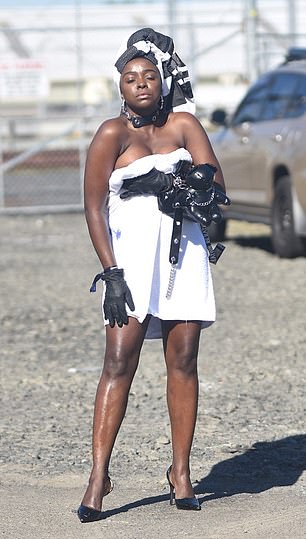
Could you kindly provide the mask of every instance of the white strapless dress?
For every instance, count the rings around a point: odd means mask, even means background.
[[[202,327],[208,327],[215,319],[215,303],[212,279],[205,242],[199,224],[184,219],[182,231],[179,259],[176,269],[173,289],[170,299],[166,297],[169,281],[171,266],[169,259],[169,253],[173,222],[172,218],[160,212],[156,196],[135,196],[129,199],[119,199],[123,180],[147,173],[154,167],[166,173],[173,172],[178,161],[185,160],[192,161],[190,153],[182,147],[170,153],[149,155],[141,158],[129,165],[114,171],[109,179],[109,189],[108,218],[113,247],[118,267],[123,268],[126,281],[131,291],[135,306],[135,312],[127,311],[129,316],[136,317],[141,323],[148,314],[152,315],[146,336],[146,338],[161,338],[160,320],[202,320]]]

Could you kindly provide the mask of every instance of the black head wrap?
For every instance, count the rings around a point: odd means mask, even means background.
[[[120,48],[115,66],[114,79],[118,86],[119,93],[120,76],[126,64],[131,60],[138,57],[142,57],[152,62],[159,70],[162,82],[162,94],[165,100],[167,110],[180,111],[187,111],[195,114],[195,107],[192,89],[187,68],[180,58],[174,51],[174,45],[173,41],[170,37],[155,31],[150,28],[144,28],[132,34],[124,45]]]

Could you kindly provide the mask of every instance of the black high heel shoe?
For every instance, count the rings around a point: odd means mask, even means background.
[[[77,513],[78,517],[81,523],[86,523],[91,522],[98,521],[103,519],[103,515],[102,511],[97,510],[93,508],[88,507],[82,504],[78,507]]]
[[[98,521],[103,519],[103,512],[87,506],[81,504],[78,509],[77,512],[78,517],[81,523],[86,523],[91,522]],[[107,496],[113,489],[113,484],[112,480],[108,477],[110,484],[110,488],[108,491],[103,497]]]
[[[170,489],[170,505],[174,505],[175,504],[177,509],[188,510],[197,510],[197,511],[201,510],[201,506],[198,500],[195,496],[191,498],[185,498],[177,499],[175,496],[175,490],[174,486],[171,482],[170,478],[171,466],[167,469],[166,475]]]

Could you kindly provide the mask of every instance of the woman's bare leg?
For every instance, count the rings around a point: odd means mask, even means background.
[[[83,505],[96,509],[101,510],[103,496],[109,492],[110,486],[108,475],[109,462],[116,437],[123,419],[127,406],[129,390],[138,365],[140,352],[149,320],[149,316],[141,325],[135,318],[130,317],[128,325],[121,328],[106,326],[106,348],[103,368],[96,395],[93,426],[93,465],[88,486],[82,501]]]
[[[201,326],[200,322],[163,322],[163,338],[165,358],[167,367],[167,399],[171,426],[173,459],[170,478],[175,488],[176,498],[190,498],[194,496],[192,485],[190,479],[190,470],[189,461],[197,415],[198,397],[198,384],[197,359]]]

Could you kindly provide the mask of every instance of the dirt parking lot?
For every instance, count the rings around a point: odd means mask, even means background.
[[[200,389],[199,415],[192,455],[192,477],[203,508],[199,513],[180,512],[170,505],[164,474],[171,458],[168,418],[165,397],[165,370],[160,342],[145,342],[141,363],[132,387],[128,411],[116,444],[111,464],[111,475],[115,484],[114,492],[104,500],[105,519],[98,523],[81,525],[73,512],[80,502],[90,467],[92,408],[103,355],[104,333],[100,311],[100,296],[88,294],[91,279],[99,269],[98,261],[89,240],[83,216],[79,214],[1,217],[1,251],[0,268],[1,290],[1,462],[0,535],[6,539],[55,539],[96,538],[155,539],[159,537],[220,539],[261,538],[301,539],[306,537],[305,502],[306,498],[305,369],[306,345],[305,312],[306,259],[282,260],[272,254],[268,227],[231,222],[225,252],[213,272],[218,310],[218,321],[202,334],[199,363]]]

